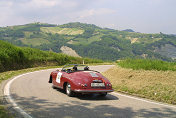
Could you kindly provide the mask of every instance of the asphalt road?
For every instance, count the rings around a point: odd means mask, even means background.
[[[33,118],[143,118],[141,117],[150,118],[176,118],[176,106],[171,106],[163,105],[159,103],[153,103],[153,102],[127,96],[124,96],[114,92],[109,94],[105,97],[101,97],[97,95],[89,96],[91,95],[79,95],[75,97],[69,97],[61,91],[57,89],[53,89],[51,84],[48,83],[49,75],[52,70],[46,70],[42,71],[33,73],[22,76],[14,81],[11,85],[10,92],[11,96],[18,106],[22,109]],[[89,68],[103,72],[113,66],[107,65],[103,66],[92,66]]]

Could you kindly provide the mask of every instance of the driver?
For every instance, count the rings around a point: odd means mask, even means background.
[[[73,71],[77,71],[78,70],[76,65],[75,67],[74,65],[73,70]]]
[[[87,66],[83,68],[85,69],[83,70],[89,70],[89,67]]]

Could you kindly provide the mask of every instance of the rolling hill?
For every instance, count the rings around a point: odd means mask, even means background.
[[[122,31],[106,28],[102,28],[92,24],[88,24],[76,22],[74,23],[70,23],[61,25],[57,25],[42,23],[33,23],[24,25],[4,27],[0,28],[0,40],[6,41],[18,46],[29,47],[35,48],[47,51],[60,52],[66,52],[62,50],[64,46],[73,51],[77,55],[82,57],[86,57],[99,59],[106,60],[111,60],[113,61],[126,58],[140,58],[155,59],[159,59],[167,61],[172,61],[176,59],[176,35],[169,35],[161,33],[157,34],[151,34],[137,33],[130,29]]]

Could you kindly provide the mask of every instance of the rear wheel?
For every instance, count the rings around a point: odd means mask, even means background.
[[[52,76],[50,76],[48,83],[52,83]]]
[[[71,89],[71,85],[68,83],[67,82],[66,89],[66,94],[70,97],[71,97],[75,94],[74,93]]]

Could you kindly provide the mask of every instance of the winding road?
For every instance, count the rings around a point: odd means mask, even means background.
[[[114,92],[109,94],[105,97],[101,97],[96,95],[79,95],[75,97],[69,97],[60,90],[52,88],[52,84],[48,84],[49,75],[54,69],[49,69],[51,70],[46,70],[34,72],[22,75],[18,77],[9,84],[5,86],[4,92],[7,97],[7,101],[11,102],[19,109],[27,115],[26,117],[39,118],[144,118],[142,117],[149,118],[176,118],[176,106],[158,103],[151,101],[138,98],[124,95]],[[112,67],[112,65],[101,65],[99,66],[90,66],[91,69],[96,70],[102,72]],[[9,89],[9,95],[7,94]]]

